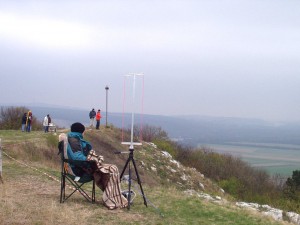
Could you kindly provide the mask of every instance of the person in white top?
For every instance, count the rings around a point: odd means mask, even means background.
[[[48,131],[49,124],[48,123],[48,115],[44,117],[43,124],[45,133],[49,132]]]

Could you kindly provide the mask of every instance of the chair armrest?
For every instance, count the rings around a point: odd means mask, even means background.
[[[80,160],[64,159],[64,162],[66,162],[75,166],[79,166],[80,167],[88,165],[92,165],[95,164],[95,161]]]
[[[63,161],[70,164],[71,165],[82,168],[84,171],[88,173],[92,173],[93,171],[97,169],[97,166],[95,161],[80,160],[64,159]]]

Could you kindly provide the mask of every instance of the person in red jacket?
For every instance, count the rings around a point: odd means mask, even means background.
[[[99,129],[100,125],[100,121],[101,117],[102,117],[100,111],[102,110],[98,109],[96,116],[96,129]]]

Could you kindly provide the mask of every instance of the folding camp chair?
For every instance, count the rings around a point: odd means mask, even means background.
[[[59,137],[59,145],[58,143],[59,154],[61,154],[61,186],[60,199],[60,203],[62,203],[68,199],[70,197],[77,191],[87,200],[93,203],[95,202],[95,181],[92,175],[93,174],[85,173],[83,176],[79,177],[74,174],[72,170],[70,165],[73,165],[79,167],[85,167],[90,164],[90,168],[93,168],[95,162],[91,161],[84,161],[68,159],[67,148],[68,144],[68,140],[66,134],[60,134]],[[92,186],[91,197],[87,192],[87,191],[83,189],[83,185],[84,185],[91,182],[92,180]],[[73,191],[69,194],[66,197],[66,182],[67,182],[73,187]]]

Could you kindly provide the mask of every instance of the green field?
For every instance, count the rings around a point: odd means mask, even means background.
[[[291,176],[294,170],[300,169],[300,145],[275,144],[271,143],[227,143],[223,144],[202,144],[198,146],[209,148],[216,152],[224,154],[230,154],[239,157],[254,167],[259,168],[266,170],[269,174],[280,174],[284,176]]]

